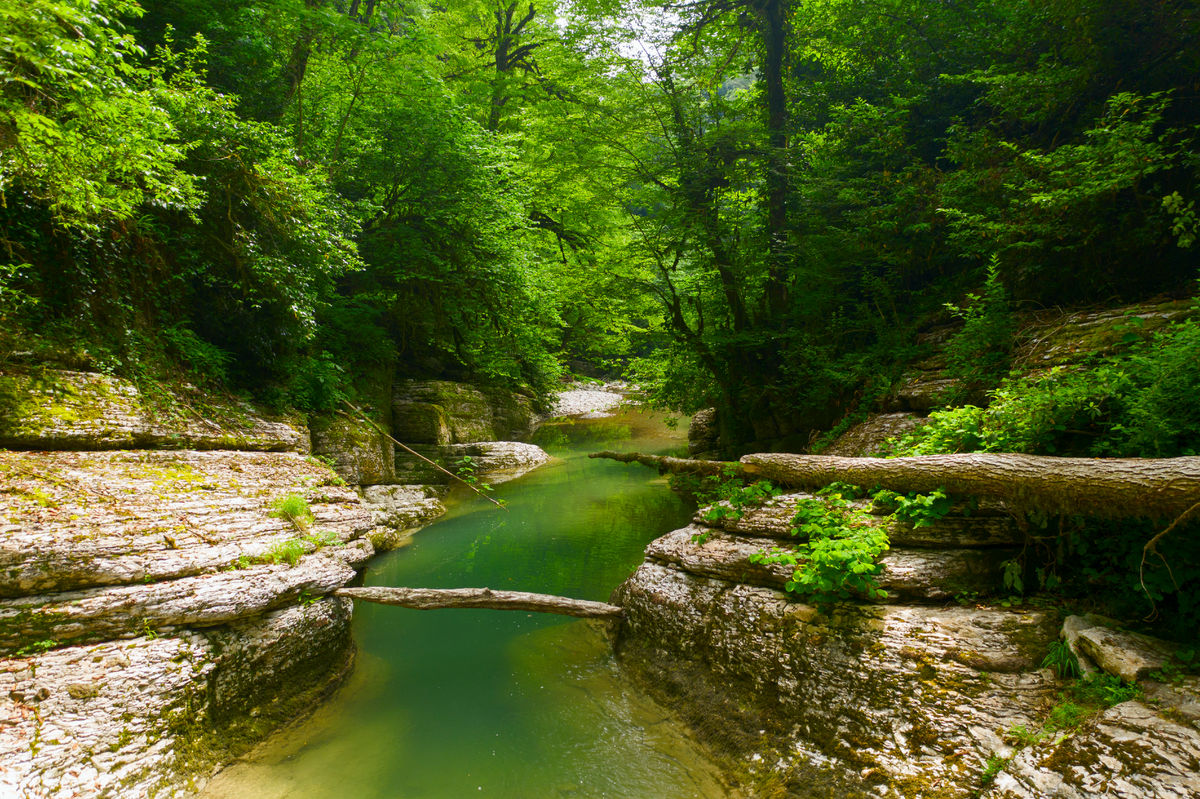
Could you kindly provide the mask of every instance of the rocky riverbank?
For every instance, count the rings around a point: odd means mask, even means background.
[[[381,423],[339,415],[314,421],[311,430],[297,419],[268,416],[244,403],[178,387],[173,396],[148,399],[130,383],[97,372],[27,364],[0,372],[0,470],[0,795],[118,797],[188,795],[220,767],[314,704],[352,668],[351,603],[327,595],[350,582],[376,552],[402,545],[415,530],[446,511],[440,500],[446,486],[411,478],[394,442],[424,419],[439,459],[470,457],[477,476],[501,480],[545,462],[547,455],[531,445],[491,440],[500,435],[526,434],[536,422],[528,402],[449,383],[399,385]]]
[[[784,544],[795,506],[805,495],[785,495],[737,520],[706,521],[699,513],[693,525],[660,538],[648,547],[646,561],[613,597],[628,613],[616,644],[621,663],[657,698],[681,710],[708,744],[723,755],[755,795],[811,797],[989,797],[1009,799],[1056,797],[1188,797],[1200,794],[1200,677],[1157,683],[1147,677],[1165,665],[1169,648],[1116,629],[1109,622],[1071,618],[1065,625],[1086,669],[1091,659],[1118,675],[1145,680],[1143,698],[1120,703],[1066,730],[1046,724],[1065,699],[1066,684],[1042,662],[1065,628],[1057,610],[979,605],[969,598],[1001,590],[1000,564],[1022,538],[1010,517],[997,512],[949,517],[924,528],[886,520],[892,542],[878,583],[890,594],[885,602],[816,606],[793,601],[782,589],[791,569],[752,563],[750,555]]]

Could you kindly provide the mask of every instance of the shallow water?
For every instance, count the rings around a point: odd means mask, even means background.
[[[451,799],[466,797],[682,799],[726,797],[718,772],[673,716],[627,684],[613,661],[602,623],[538,614],[481,610],[417,611],[359,603],[353,623],[360,653],[355,673],[334,698],[311,717],[262,747],[251,760],[224,771],[205,793],[205,797]],[[654,537],[687,523],[690,509],[648,468],[586,458],[586,452],[607,448],[673,453],[683,446],[682,433],[668,430],[657,417],[630,411],[609,419],[554,422],[543,427],[535,440],[559,460],[513,482],[496,486],[495,496],[507,500],[507,512],[477,498],[460,498],[446,517],[419,533],[411,546],[372,561],[366,584],[429,587],[484,586],[604,600],[641,560],[645,545]]]

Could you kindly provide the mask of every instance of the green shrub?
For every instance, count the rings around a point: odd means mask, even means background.
[[[1014,324],[1007,293],[999,275],[999,260],[994,254],[987,268],[982,294],[971,293],[967,295],[968,304],[961,307],[948,303],[944,307],[963,322],[963,328],[946,343],[947,374],[964,382],[970,387],[994,383],[1006,372],[1013,343]]]
[[[228,381],[228,368],[233,358],[230,354],[213,344],[202,339],[192,330],[183,323],[162,329],[161,335],[175,355],[198,376],[204,380],[222,384]]]
[[[300,531],[307,530],[314,517],[307,501],[301,494],[291,494],[281,499],[276,500],[269,515],[287,520]]]
[[[1132,384],[1125,398],[1125,414],[1115,429],[1119,443],[1115,448],[1123,453],[1159,457],[1200,454],[1200,321],[1192,319],[1175,324],[1157,333],[1148,347],[1129,357],[1128,366]]]

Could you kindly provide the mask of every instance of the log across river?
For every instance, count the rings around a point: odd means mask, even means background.
[[[656,799],[725,799],[721,773],[681,722],[631,685],[613,658],[606,619],[581,620],[540,612],[545,607],[509,607],[514,613],[472,608],[418,612],[354,599],[354,631],[359,653],[348,682],[306,722],[295,725],[251,759],[223,772],[203,799],[322,799],[336,795],[361,799],[461,799],[465,797],[652,797]],[[688,524],[693,510],[654,471],[586,458],[591,450],[622,447],[664,454],[684,449],[683,434],[642,413],[604,419],[548,423],[534,440],[558,460],[515,481],[495,486],[495,495],[508,503],[506,512],[473,495],[452,498],[450,514],[415,535],[411,545],[371,561],[361,590],[427,605],[429,597],[488,602],[512,593],[569,597],[604,608],[612,591],[640,564],[650,540]],[[464,592],[470,586],[490,586],[491,597]]]

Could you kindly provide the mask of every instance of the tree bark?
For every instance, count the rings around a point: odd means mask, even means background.
[[[447,608],[474,608],[541,612],[583,618],[616,618],[623,615],[623,608],[605,603],[543,594],[508,591],[494,591],[488,588],[432,589],[397,587],[354,587],[337,589],[333,595],[360,600],[421,610]]]
[[[1003,498],[1022,508],[1110,517],[1168,517],[1180,514],[1200,500],[1200,456],[1168,459],[1113,459],[1069,458],[1015,454],[972,453],[887,459],[781,454],[751,454],[741,459],[748,473],[790,485],[817,486],[837,481],[867,486],[877,485],[899,492],[928,492],[941,487],[949,493]]]
[[[668,456],[658,456],[641,453],[620,453],[612,451],[602,451],[589,454],[589,458],[610,459],[625,463],[638,463],[658,469],[660,473],[683,473],[701,475],[726,475],[736,477],[750,476],[746,467],[739,463],[733,462],[685,459]]]
[[[928,492],[941,488],[952,494],[1001,498],[1018,508],[1057,513],[1075,513],[1092,516],[1168,518],[1178,516],[1200,501],[1200,456],[1165,459],[1100,459],[981,453],[938,455],[890,459],[786,454],[750,454],[742,458],[735,476],[769,479],[788,486],[817,487],[838,481],[870,487],[877,486],[899,492]],[[715,461],[696,461],[635,453],[603,453],[591,455],[653,466],[662,471],[702,474],[721,474],[729,465]]]

